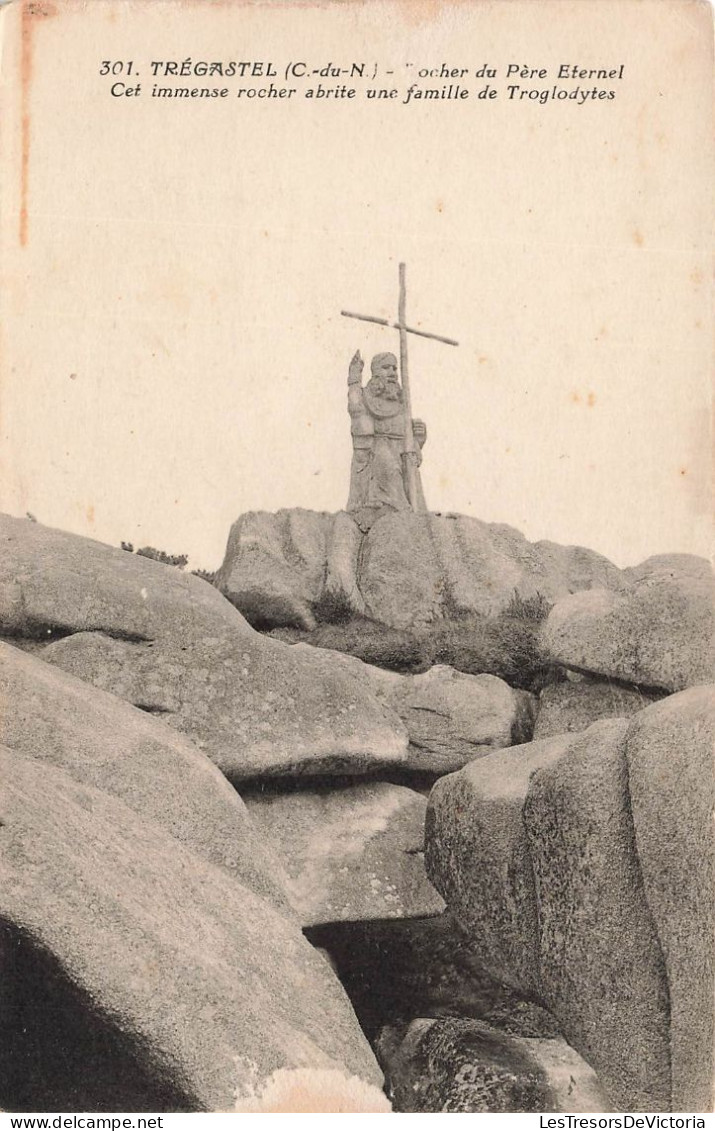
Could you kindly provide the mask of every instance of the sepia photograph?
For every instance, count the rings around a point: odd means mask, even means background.
[[[0,5],[0,431],[0,1114],[8,1127],[167,1128],[182,1114],[531,1114],[534,1126],[588,1112],[591,1127],[704,1128],[713,1107],[713,779],[712,368],[713,12],[706,0],[8,0]]]

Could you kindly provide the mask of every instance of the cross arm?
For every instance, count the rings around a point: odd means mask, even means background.
[[[397,329],[404,329],[406,332],[454,346],[458,346],[459,343],[455,340],[446,337],[407,326],[403,326],[398,322],[391,322],[387,319],[370,316],[347,311],[341,311],[341,315]]]

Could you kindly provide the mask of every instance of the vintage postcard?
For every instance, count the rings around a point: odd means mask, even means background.
[[[0,593],[0,846],[6,995],[0,1055],[0,1107],[7,1112],[271,1112],[676,1113],[694,1129],[712,1105],[712,510],[711,477],[713,70],[712,7],[701,0],[10,0],[1,7]]]

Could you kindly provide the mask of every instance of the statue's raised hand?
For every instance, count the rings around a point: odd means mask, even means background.
[[[348,383],[352,384],[361,382],[364,363],[359,350],[357,350],[351,361],[349,367]]]
[[[412,424],[413,435],[420,448],[426,443],[427,431],[425,423],[421,420],[417,419],[413,419]]]

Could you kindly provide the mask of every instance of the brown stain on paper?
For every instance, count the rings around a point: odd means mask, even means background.
[[[572,404],[578,404],[585,403],[587,407],[591,408],[595,406],[597,398],[595,392],[589,391],[584,397],[579,391],[572,391],[569,398]]]
[[[419,0],[400,0],[394,7],[406,26],[412,28],[420,28],[427,24],[438,24],[455,11],[471,8],[472,0]]]
[[[36,21],[57,15],[57,10],[53,5],[42,0],[25,0],[21,8],[20,31],[21,38],[20,53],[20,123],[21,143],[20,178],[19,244],[23,247],[27,245],[29,217],[28,205],[29,193],[29,170],[31,143],[31,119],[30,100],[33,77],[33,37]]]

